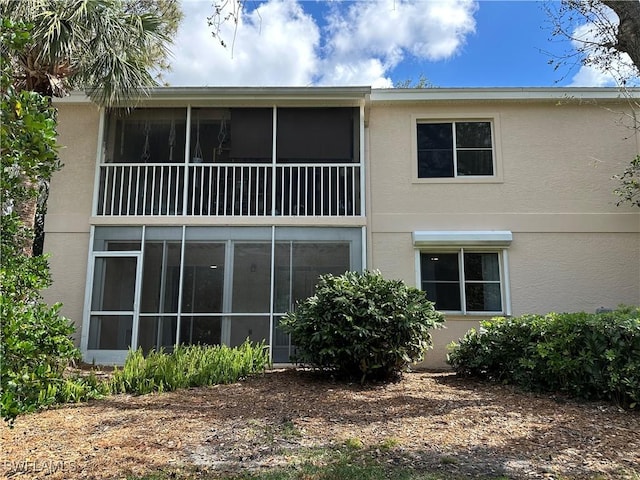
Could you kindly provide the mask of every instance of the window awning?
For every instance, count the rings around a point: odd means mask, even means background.
[[[512,241],[512,231],[413,231],[413,245],[417,247],[430,246],[483,246],[508,247]]]

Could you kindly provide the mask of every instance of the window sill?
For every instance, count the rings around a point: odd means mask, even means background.
[[[503,178],[495,176],[489,176],[485,177],[479,176],[457,177],[435,178],[420,178],[414,177],[411,183],[414,184],[499,184],[504,183]]]

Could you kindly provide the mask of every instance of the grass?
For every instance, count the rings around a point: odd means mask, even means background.
[[[439,472],[427,471],[394,465],[373,452],[393,449],[397,444],[397,440],[389,439],[376,446],[365,448],[359,439],[350,438],[344,441],[340,446],[311,449],[301,449],[296,452],[296,457],[289,466],[265,470],[266,471],[231,474],[220,474],[192,468],[181,470],[169,470],[152,473],[142,477],[130,476],[126,480],[295,480],[461,480],[467,478]],[[483,477],[487,480],[508,480],[508,477]]]

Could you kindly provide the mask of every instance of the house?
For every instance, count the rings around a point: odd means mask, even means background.
[[[435,346],[422,365],[433,368],[445,367],[446,346],[487,317],[553,311],[578,311],[640,303],[640,211],[632,206],[616,206],[613,177],[640,152],[640,137],[631,103],[614,89],[546,88],[518,89],[371,89],[367,87],[181,88],[157,88],[128,115],[122,110],[102,111],[78,93],[57,102],[64,168],[52,180],[46,224],[45,251],[50,252],[53,286],[44,294],[47,300],[64,302],[63,314],[77,322],[77,341],[87,362],[122,363],[129,348],[172,348],[176,343],[241,344],[246,338],[268,341],[274,363],[287,362],[294,346],[277,325],[296,302],[312,294],[318,275],[371,268],[424,289],[447,318],[447,329],[434,332]]]

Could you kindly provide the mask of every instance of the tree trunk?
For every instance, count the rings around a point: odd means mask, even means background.
[[[611,46],[619,51],[627,53],[630,57],[636,67],[640,72],[640,1],[636,0],[602,0],[602,3],[612,9],[617,15],[619,19],[619,25],[617,35],[617,45]]]
[[[30,197],[15,204],[14,208],[23,225],[25,234],[22,240],[23,246],[22,244],[23,253],[27,256],[33,256],[33,250],[34,230],[38,201],[38,197]],[[29,189],[33,188],[33,184],[29,181],[25,179],[25,187]]]

